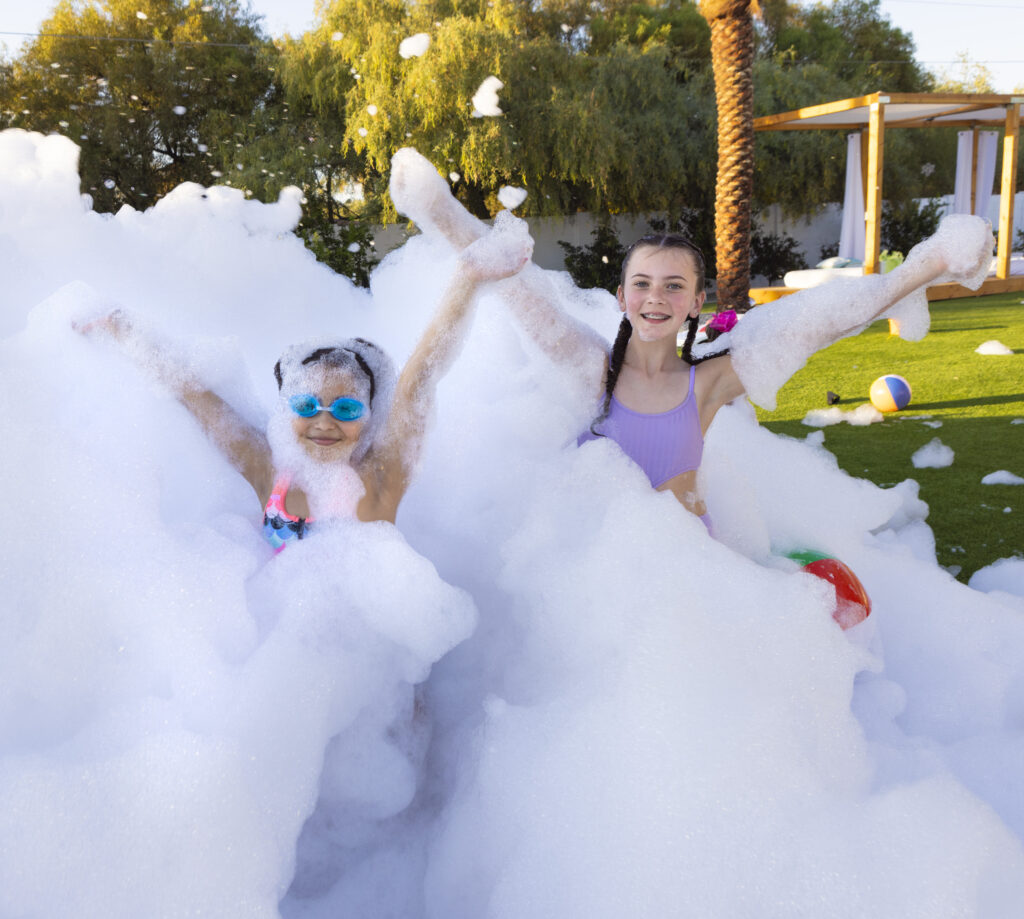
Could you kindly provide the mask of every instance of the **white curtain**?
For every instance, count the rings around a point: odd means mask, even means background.
[[[865,256],[865,213],[861,158],[861,134],[856,133],[848,135],[846,179],[838,256],[863,261]]]
[[[959,131],[958,136],[958,147],[954,194],[953,213],[973,214],[987,217],[992,191],[998,147],[999,131],[983,131],[978,133],[978,160],[976,166],[973,162],[973,131]],[[975,205],[972,212],[971,203],[972,172],[975,176]]]

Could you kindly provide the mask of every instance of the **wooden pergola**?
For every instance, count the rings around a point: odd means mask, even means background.
[[[987,127],[1004,127],[996,276],[985,281],[978,291],[972,292],[956,284],[937,285],[929,289],[929,299],[977,295],[1024,289],[1024,277],[1010,277],[1010,262],[1020,125],[1024,96],[989,94],[906,94],[877,92],[869,95],[837,101],[755,119],[755,131],[816,130],[861,131],[862,149],[867,151],[864,172],[866,235],[864,273],[877,273],[879,263],[883,160],[885,131],[890,128],[954,127],[974,130],[976,147],[978,130]]]

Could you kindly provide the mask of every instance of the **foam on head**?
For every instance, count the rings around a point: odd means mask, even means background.
[[[278,412],[290,416],[286,401],[291,395],[315,391],[316,378],[326,367],[349,373],[360,383],[359,397],[365,402],[369,410],[360,440],[352,457],[352,462],[358,462],[377,441],[384,429],[392,402],[396,377],[393,363],[383,350],[371,342],[361,338],[343,339],[314,339],[290,346],[282,355],[274,369],[281,398]]]

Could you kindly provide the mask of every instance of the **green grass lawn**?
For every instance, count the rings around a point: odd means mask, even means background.
[[[920,484],[920,497],[930,506],[928,521],[935,535],[938,560],[965,582],[974,571],[1002,557],[1024,555],[1024,485],[982,485],[981,477],[1001,469],[1024,477],[1024,294],[1016,293],[932,303],[932,332],[921,342],[911,343],[889,335],[886,321],[876,323],[859,336],[845,339],[816,355],[780,392],[776,412],[757,411],[760,422],[775,432],[802,438],[815,429],[801,423],[810,410],[827,408],[826,392],[831,390],[842,397],[838,407],[847,412],[867,402],[870,385],[879,376],[890,372],[905,377],[912,387],[912,403],[903,411],[886,415],[882,422],[860,427],[844,423],[824,427],[825,444],[846,472],[887,487],[910,477]],[[910,456],[936,437],[955,452],[954,462],[947,468],[914,468]],[[985,356],[974,353],[977,346],[993,338],[1014,351],[1012,356]]]

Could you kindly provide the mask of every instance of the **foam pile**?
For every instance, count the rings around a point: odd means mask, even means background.
[[[442,384],[421,469],[397,524],[336,523],[274,557],[259,535],[260,510],[250,489],[207,442],[180,405],[118,354],[72,333],[70,319],[120,305],[179,343],[214,388],[260,424],[276,394],[270,367],[287,344],[317,335],[373,338],[401,365],[429,320],[455,263],[450,250],[421,235],[384,260],[367,295],[314,261],[291,231],[298,216],[294,194],[263,206],[228,188],[182,187],[147,211],[98,216],[79,197],[73,144],[11,130],[0,135],[0,383],[8,522],[0,631],[0,915],[380,917],[475,919],[641,915],[1011,917],[1024,901],[1024,571],[1007,559],[963,586],[940,567],[914,482],[883,490],[842,473],[819,441],[786,440],[757,427],[747,407],[724,409],[708,438],[704,478],[717,540],[608,442],[573,445],[594,407],[521,336],[496,296],[483,297],[466,348]],[[831,621],[829,588],[780,557],[796,547],[839,555],[868,587],[875,612],[846,634]],[[618,320],[612,300],[553,279],[569,310],[609,335]]]

